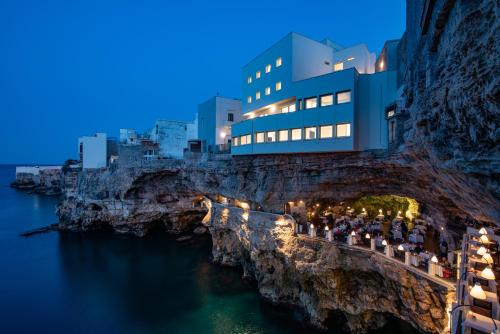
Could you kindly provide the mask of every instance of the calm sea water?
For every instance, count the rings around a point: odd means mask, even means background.
[[[262,300],[253,284],[241,280],[241,270],[217,266],[210,262],[211,240],[207,237],[180,243],[175,241],[175,237],[160,233],[141,238],[104,233],[63,233],[51,232],[26,238],[18,236],[21,232],[56,222],[55,207],[60,199],[24,193],[7,187],[14,177],[14,166],[0,166],[0,333],[254,333],[315,333],[302,325],[300,312],[285,307],[272,305]],[[395,320],[377,333],[417,333],[409,325]],[[334,328],[330,333],[338,333]]]

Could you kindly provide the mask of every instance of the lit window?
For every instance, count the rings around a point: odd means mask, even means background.
[[[307,140],[311,140],[316,139],[316,131],[317,131],[316,127],[307,127],[309,128],[305,128],[305,139]]]
[[[265,73],[269,73],[271,70],[271,65],[269,64],[267,65],[266,65],[265,69]]]
[[[265,90],[265,95],[270,95],[271,91],[271,88],[270,87],[266,87]]]
[[[334,71],[338,71],[343,70],[344,66],[343,62],[339,62],[339,63],[334,64]]]
[[[333,136],[333,126],[329,125],[327,126],[321,126],[320,129],[320,138],[323,139],[328,138],[332,138]]]
[[[278,57],[276,60],[276,67],[280,67],[282,64],[282,57]]]
[[[305,99],[305,109],[309,109],[316,108],[317,106],[317,98],[315,97],[311,97],[313,98],[309,98]]]
[[[251,84],[252,82],[252,76],[248,76],[247,81],[248,84]]]
[[[260,92],[256,92],[256,98],[255,96],[256,100],[258,100],[262,97],[261,96]]]
[[[280,130],[279,133],[279,141],[281,142],[288,141],[288,138],[289,134],[288,130]]]
[[[239,142],[239,138],[237,137],[233,137],[232,141],[232,145],[234,146],[238,146]]]
[[[276,140],[276,131],[269,131],[271,132],[267,132],[266,139],[267,142],[275,142]]]
[[[250,96],[247,97],[247,102],[248,104],[252,103],[252,97]]]
[[[240,139],[240,145],[246,145],[247,143],[247,137],[245,136],[241,136]]]
[[[276,82],[275,89],[276,91],[280,91],[282,87],[280,80],[279,82]]]
[[[296,111],[296,107],[295,103],[294,103],[290,105],[289,108],[289,112],[294,112]]]
[[[343,92],[339,92],[336,94],[337,100],[337,104],[340,104],[347,103],[351,102],[351,91],[345,91]]]
[[[323,107],[333,105],[333,94],[327,94],[329,95],[324,95],[320,97],[320,106]]]
[[[247,141],[247,144],[251,144],[252,143],[251,136],[250,134],[249,134],[245,136]]]
[[[284,106],[286,107],[282,107],[281,110],[282,113],[288,113],[289,111],[289,106]]]
[[[261,76],[261,71],[257,71],[255,75],[256,79],[259,79]]]
[[[336,137],[349,137],[350,135],[350,124],[348,123],[344,123],[346,124],[337,124],[336,127]]]
[[[255,134],[255,139],[256,143],[264,143],[264,138],[265,140],[264,133],[265,132],[259,132]]]
[[[297,141],[302,139],[302,129],[292,129],[291,132],[291,137],[292,141]]]

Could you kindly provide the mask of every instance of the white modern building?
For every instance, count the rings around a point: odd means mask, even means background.
[[[387,148],[387,125],[384,112],[386,107],[394,101],[396,92],[396,71],[375,72],[375,55],[362,44],[347,48],[343,48],[329,40],[319,42],[295,33],[290,33],[244,66],[242,72],[243,88],[242,121],[232,126],[232,143],[231,154],[236,155],[284,153],[337,152]]]
[[[198,130],[197,138],[202,142],[203,151],[215,152],[224,150],[229,148],[229,144],[231,140],[232,127],[234,123],[241,121],[242,107],[241,100],[217,96],[215,96],[200,104],[199,103],[197,116]]]
[[[121,144],[132,145],[137,145],[139,144],[137,132],[133,129],[120,129],[119,132],[119,140]]]
[[[154,127],[151,131],[151,140],[159,145],[159,153],[161,157],[175,158],[182,159],[184,150],[187,146],[188,140],[193,139],[197,131],[196,128],[196,122],[190,122],[166,120],[157,120]]]
[[[81,165],[83,169],[91,169],[102,168],[107,167],[107,135],[104,133],[97,133],[93,136],[86,136],[78,138],[78,144],[79,154]]]

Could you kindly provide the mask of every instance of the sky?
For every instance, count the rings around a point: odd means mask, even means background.
[[[372,1],[366,0],[253,1],[133,0],[59,0],[0,0],[0,163],[31,164],[61,164],[68,158],[77,158],[77,137],[105,131],[110,136],[118,136],[119,128],[134,128],[141,132],[153,127],[156,119],[194,120],[198,104],[216,95],[240,98],[242,66],[292,30],[319,41],[327,37],[344,46],[364,43],[378,55],[386,40],[401,38],[405,27],[405,0]]]

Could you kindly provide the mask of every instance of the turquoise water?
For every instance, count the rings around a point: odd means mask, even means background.
[[[240,269],[216,266],[209,261],[211,242],[209,238],[198,238],[182,243],[176,242],[174,237],[159,232],[143,238],[103,233],[61,233],[51,232],[26,238],[18,236],[20,232],[56,222],[55,207],[59,199],[23,193],[7,187],[14,177],[14,166],[0,166],[0,333],[246,333],[280,333],[295,334],[316,332],[303,325],[301,312],[286,307],[271,305],[261,299],[254,284],[242,280]],[[377,333],[417,333],[410,326],[395,320]],[[340,333],[335,328],[328,333]]]

